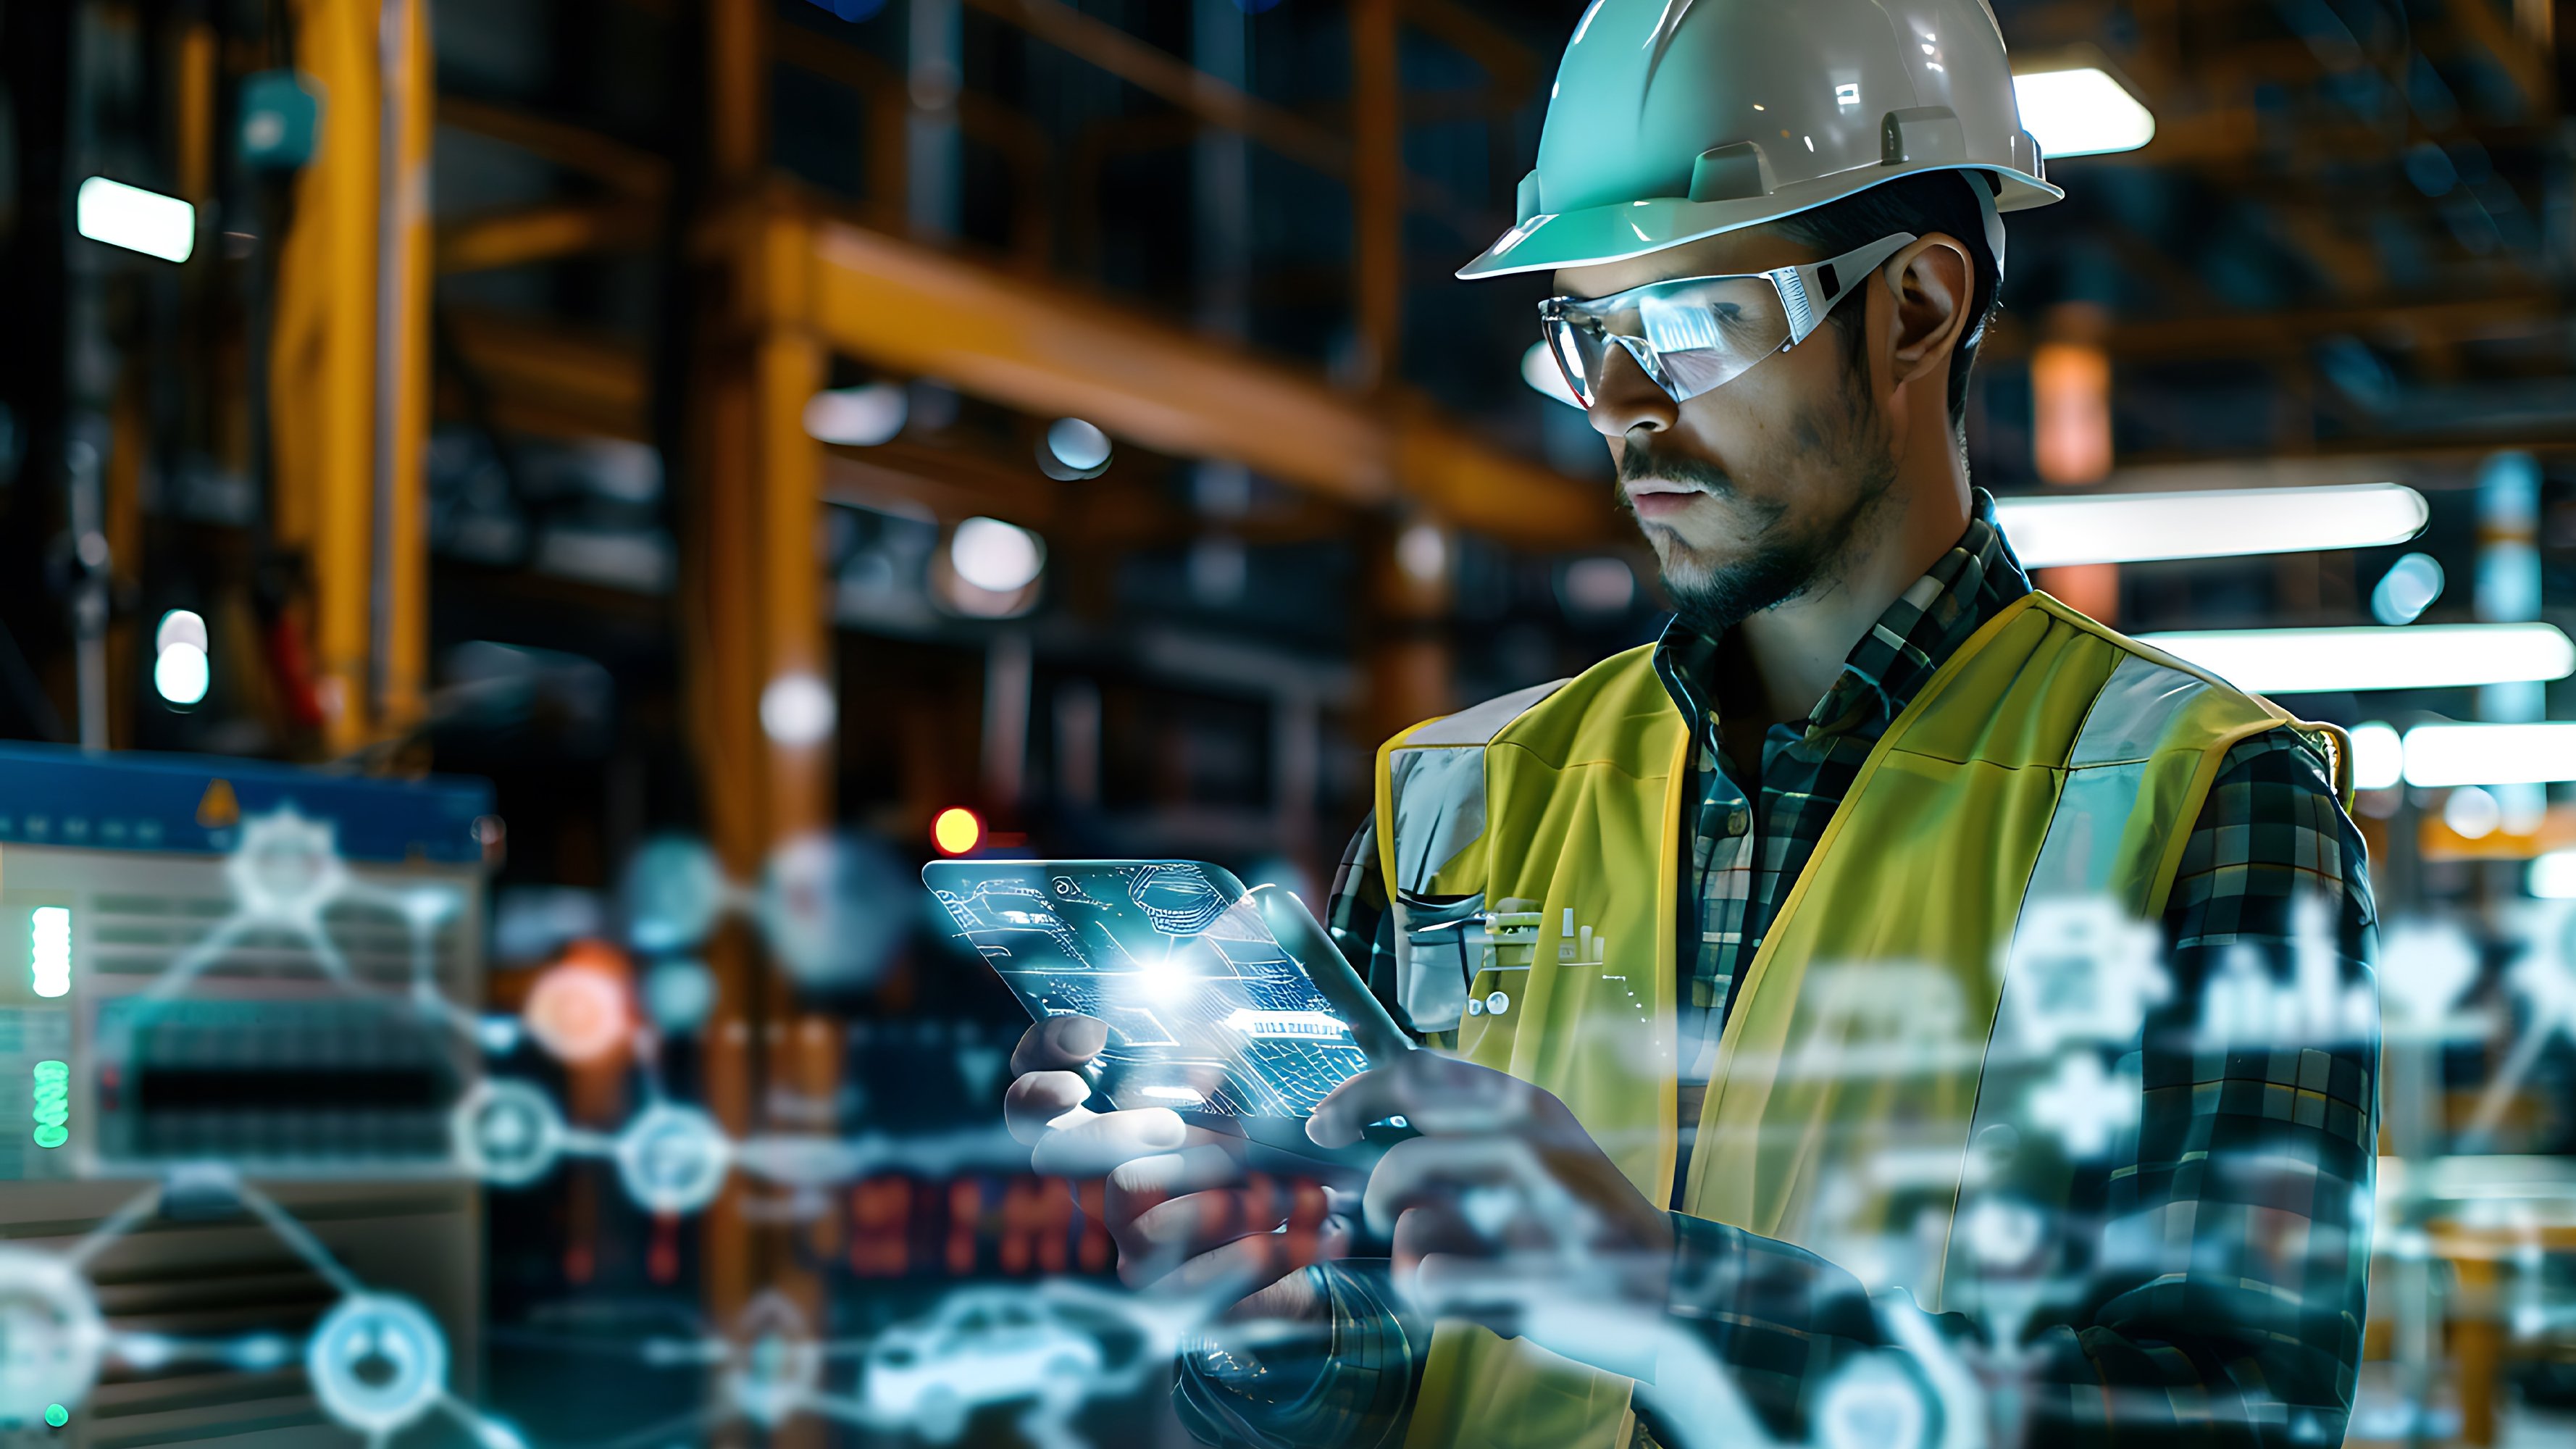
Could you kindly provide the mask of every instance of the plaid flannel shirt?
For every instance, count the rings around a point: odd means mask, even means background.
[[[2308,924],[2305,950],[2329,950],[2344,983],[2370,985],[2376,926],[2363,846],[2321,761],[2302,743],[2274,732],[2232,749],[2193,828],[2162,920],[2173,992],[2149,1014],[2136,1056],[2144,1089],[2139,1123],[2077,1177],[2050,1267],[2060,1290],[2025,1321],[2015,1356],[2019,1429],[2035,1442],[2245,1444],[2340,1442],[2360,1361],[2377,1131],[2376,1031],[2357,1039],[2213,1048],[2200,1033],[2209,982],[2247,950],[2284,978]],[[1683,1041],[1714,1043],[1742,965],[1750,962],[1875,742],[1933,672],[1984,622],[2030,588],[1982,494],[1966,535],[1853,649],[1842,676],[1803,722],[1772,727],[1749,796],[1718,741],[1716,699],[1725,646],[1676,626],[1665,631],[1655,662],[1678,707],[1699,724],[1694,808],[1686,811],[1683,941],[1698,941],[1683,1009]],[[1376,1263],[1309,1268],[1332,1318],[1323,1351],[1272,1362],[1213,1349],[1184,1354],[1175,1405],[1198,1438],[1222,1445],[1384,1445],[1400,1438],[1428,1339]],[[1803,1435],[1817,1390],[1850,1355],[1888,1348],[1861,1283],[1837,1265],[1791,1245],[1678,1212],[1672,1319],[1696,1333],[1775,1433]],[[1370,821],[1345,851],[1327,916],[1337,938],[1382,998],[1395,998],[1392,930]],[[1948,1314],[1936,1326],[1955,1340],[1991,1340],[1996,1328]],[[1704,1089],[1709,1054],[1685,1050],[1685,1095]]]

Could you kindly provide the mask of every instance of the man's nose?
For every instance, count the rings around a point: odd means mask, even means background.
[[[1609,438],[1623,438],[1641,426],[1650,432],[1662,432],[1677,426],[1677,404],[1646,372],[1625,347],[1613,346],[1605,362],[1588,415],[1592,427]]]

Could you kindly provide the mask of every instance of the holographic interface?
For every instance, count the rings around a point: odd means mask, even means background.
[[[1351,1028],[1271,930],[1236,878],[1221,867],[1195,862],[959,862],[932,863],[923,878],[965,936],[1036,1018],[1079,1012],[1110,1024],[1103,1056],[1110,1099],[1123,1108],[1159,1106],[1239,1117],[1303,1117],[1337,1085],[1369,1067]]]

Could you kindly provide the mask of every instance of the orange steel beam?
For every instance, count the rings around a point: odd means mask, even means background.
[[[505,106],[444,95],[437,98],[436,123],[498,140],[565,168],[582,173],[632,196],[659,197],[669,189],[670,167],[663,159],[584,128],[540,117]]]
[[[1059,0],[967,0],[971,4],[1139,88],[1223,128],[1242,132],[1275,151],[1328,174],[1342,175],[1351,163],[1351,143],[1327,128],[1248,93]]]
[[[607,436],[641,442],[650,441],[650,380],[636,348],[612,338],[587,336],[557,325],[539,325],[504,314],[449,307],[443,318],[458,360],[487,389],[502,427],[550,436]]]
[[[632,201],[558,203],[462,218],[439,225],[435,242],[436,271],[441,275],[498,269],[585,254],[643,247],[652,241],[658,210],[653,204]]]
[[[1309,375],[1109,305],[840,221],[808,221],[794,202],[775,200],[759,213],[736,215],[732,225],[763,232],[761,277],[739,301],[775,321],[802,325],[838,351],[899,372],[938,377],[969,393],[1041,417],[1080,416],[1116,435],[1168,455],[1230,461],[1355,507],[1378,507],[1408,496],[1450,523],[1530,547],[1557,549],[1609,537],[1614,519],[1604,494],[1488,443],[1399,398],[1379,405],[1340,394]]]
[[[1404,263],[1403,138],[1402,83],[1399,65],[1398,0],[1354,0],[1350,7],[1352,108],[1355,142],[1352,178],[1355,311],[1360,345],[1359,382],[1369,388],[1385,386],[1398,376]]]

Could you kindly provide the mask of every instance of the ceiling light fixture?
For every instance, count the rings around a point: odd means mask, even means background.
[[[2379,546],[2402,542],[2422,532],[2430,516],[2425,500],[2415,490],[2392,482],[2355,485],[2020,497],[1997,500],[1997,520],[2025,567],[2227,557]]]
[[[2174,632],[2143,635],[2140,640],[2217,675],[2240,688],[2265,693],[2305,693],[2470,687],[2504,683],[2555,680],[2576,672],[2576,643],[2554,626],[2544,623],[2389,626],[2385,627],[2295,628]]]

